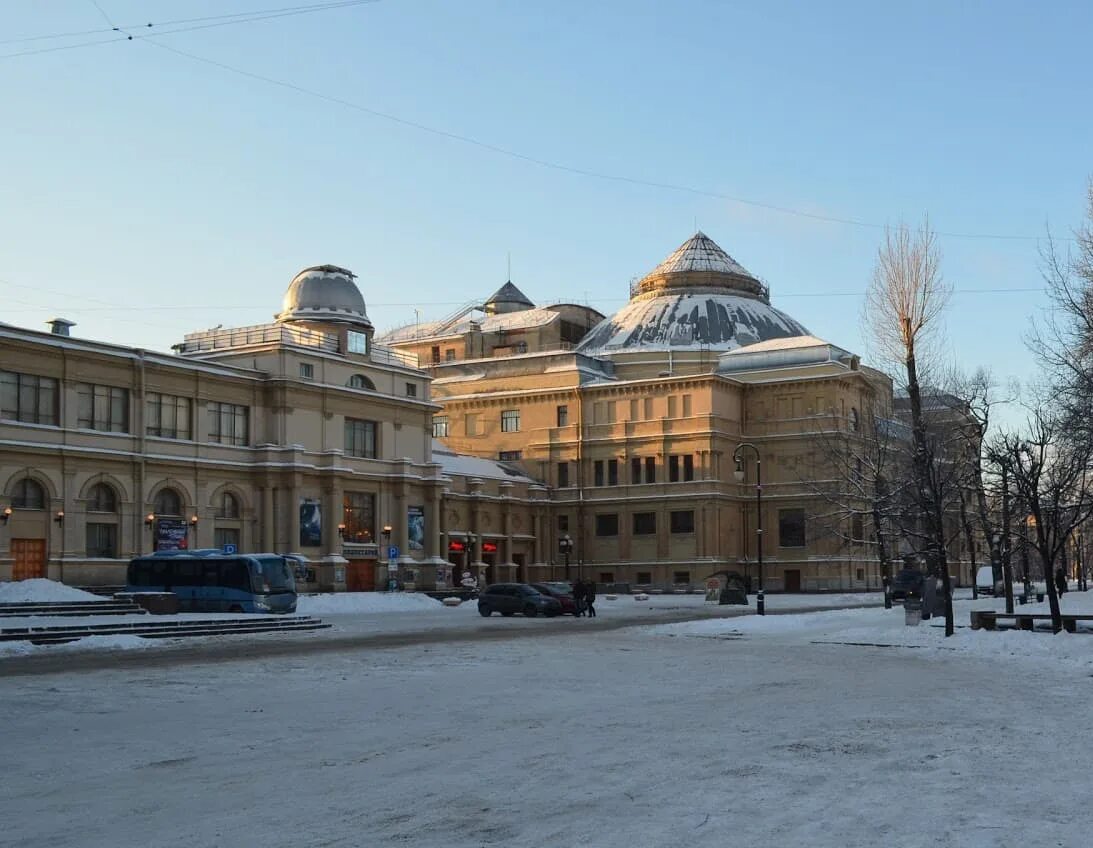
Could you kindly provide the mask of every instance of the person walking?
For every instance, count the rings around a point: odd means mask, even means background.
[[[1055,580],[1057,592],[1060,597],[1066,593],[1068,586],[1066,575],[1062,567],[1057,569],[1055,576]]]
[[[580,617],[584,615],[585,609],[585,594],[584,585],[579,579],[573,583],[572,592],[575,605],[575,617]]]
[[[587,613],[589,617],[596,617],[596,612],[594,607],[594,603],[596,599],[596,590],[595,583],[590,580],[585,584],[584,597]]]

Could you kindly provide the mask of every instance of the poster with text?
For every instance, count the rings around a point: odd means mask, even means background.
[[[412,551],[420,551],[424,550],[425,527],[424,526],[424,510],[423,506],[409,506],[407,511],[408,541],[408,548]]]
[[[321,503],[318,499],[302,498],[299,506],[300,534],[299,542],[301,548],[321,546]]]
[[[155,551],[188,550],[188,526],[183,519],[167,519],[161,518],[156,521],[156,532]]]

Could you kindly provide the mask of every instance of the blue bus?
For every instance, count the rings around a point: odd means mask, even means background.
[[[297,595],[292,566],[282,555],[272,554],[223,555],[217,550],[180,551],[159,552],[132,560],[128,567],[126,592],[173,592],[178,598],[180,612],[291,613],[296,611]]]

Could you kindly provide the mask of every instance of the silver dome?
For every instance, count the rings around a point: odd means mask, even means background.
[[[354,281],[355,275],[347,269],[332,265],[322,265],[306,268],[294,277],[283,298],[281,311],[275,318],[279,321],[337,321],[372,326],[366,312],[365,301]]]

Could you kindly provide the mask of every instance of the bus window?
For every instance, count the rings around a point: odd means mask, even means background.
[[[245,591],[250,591],[250,582],[248,570],[245,561],[234,559],[223,562],[221,566],[221,578],[223,587]]]
[[[179,586],[194,586],[201,585],[201,581],[199,578],[199,568],[198,564],[191,561],[178,561],[173,563],[174,571],[174,585]]]
[[[203,562],[201,566],[203,573],[203,586],[214,587],[220,585],[220,566],[218,562]]]

